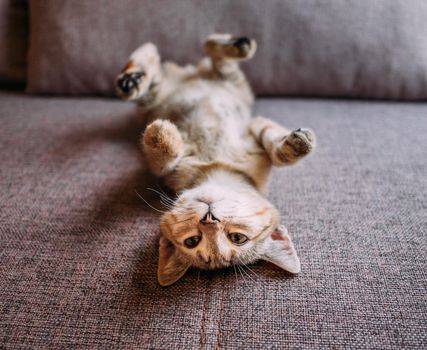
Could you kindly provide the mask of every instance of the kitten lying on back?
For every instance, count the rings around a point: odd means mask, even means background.
[[[261,117],[251,119],[253,96],[249,85],[239,66],[239,61],[251,58],[256,50],[256,41],[244,37],[238,38],[217,34],[209,37],[204,46],[208,56],[196,66],[181,67],[172,63],[161,63],[156,46],[150,43],[145,44],[132,53],[128,63],[117,79],[117,92],[123,99],[139,102],[149,123],[142,137],[142,145],[150,170],[156,175],[163,178],[168,186],[179,194],[171,209],[161,217],[160,255],[158,269],[158,282],[164,286],[170,285],[182,277],[188,268],[213,269],[239,264],[248,264],[260,259],[267,260],[292,273],[298,273],[300,269],[299,259],[285,227],[280,224],[280,217],[277,211],[265,197],[271,165],[282,166],[293,164],[308,154],[314,147],[314,134],[306,129],[299,129],[292,132],[272,121]]]

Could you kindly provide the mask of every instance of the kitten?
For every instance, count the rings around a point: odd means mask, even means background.
[[[293,164],[311,152],[314,147],[314,134],[306,129],[299,129],[292,132],[272,121],[262,117],[251,118],[251,109],[254,98],[244,74],[239,67],[239,62],[251,58],[256,50],[256,41],[245,37],[235,38],[227,34],[214,34],[209,37],[204,45],[207,56],[196,66],[181,67],[173,63],[161,63],[156,46],[148,42],[133,52],[127,64],[116,80],[117,92],[124,99],[138,102],[149,121],[141,140],[142,146],[149,168],[155,175],[163,178],[167,186],[180,194],[160,220],[161,231],[158,271],[158,281],[163,286],[171,285],[183,276],[188,268],[213,269],[239,264],[248,264],[260,259],[264,259],[292,273],[300,272],[300,261],[285,227],[281,225],[279,213],[265,197],[271,166],[283,166]]]

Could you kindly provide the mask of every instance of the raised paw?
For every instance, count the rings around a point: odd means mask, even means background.
[[[148,125],[143,135],[142,144],[143,150],[147,158],[150,168],[154,174],[161,176],[171,170],[178,162],[182,155],[184,147],[183,141],[180,133],[176,126],[167,120],[161,120],[159,119]]]
[[[213,58],[220,59],[234,59],[241,60],[250,59],[254,54],[256,50],[257,46],[255,40],[247,37],[233,37],[228,34],[212,34],[205,43],[205,48],[209,56]]]
[[[293,131],[288,135],[284,137],[276,151],[276,156],[284,163],[292,163],[303,157],[307,155],[312,151],[315,146],[315,138],[314,134],[311,130],[299,128],[299,129]]]
[[[141,71],[137,71],[139,72],[126,73],[120,74],[118,78],[116,83],[118,92],[121,96],[128,97],[135,93],[138,93],[139,86],[141,82],[141,79],[144,77],[145,73]]]
[[[132,53],[127,64],[123,69],[116,79],[116,90],[118,95],[122,98],[128,100],[135,100],[147,95],[147,93],[152,92],[154,87],[158,84],[161,78],[160,58],[156,46],[151,43],[146,43]]]
[[[182,138],[176,126],[167,120],[161,120],[159,119],[148,125],[144,133],[143,140],[143,146],[146,151],[159,151],[166,154],[175,155],[178,150],[182,147],[183,143]]]
[[[247,59],[251,57],[252,57],[255,52],[256,48],[256,44],[255,40],[245,37],[240,37],[236,38],[232,38],[230,41],[230,55],[234,55],[236,59],[237,58],[243,58]]]
[[[292,131],[291,134],[286,137],[284,141],[284,147],[290,146],[294,152],[298,156],[302,156],[308,154],[312,149],[314,145],[314,134],[311,130],[305,129],[299,128],[299,129]]]

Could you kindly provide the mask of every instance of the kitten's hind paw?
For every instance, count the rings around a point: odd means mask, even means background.
[[[294,152],[298,156],[302,156],[307,154],[313,149],[314,143],[314,134],[311,130],[299,128],[299,129],[292,131],[290,135],[287,136],[284,143],[284,147],[290,146]]]
[[[233,37],[228,34],[214,34],[209,37],[205,43],[205,48],[209,56],[213,58],[222,59],[230,59],[243,60],[250,59],[254,54],[256,50],[257,45],[255,40],[247,37]]]
[[[133,52],[128,62],[116,79],[116,93],[122,98],[126,100],[136,100],[155,94],[155,90],[161,79],[161,74],[160,57],[155,45],[151,43],[146,43]]]
[[[139,72],[125,73],[119,75],[117,79],[116,85],[117,93],[121,96],[125,98],[127,98],[136,92],[134,91],[137,90],[139,85],[140,85],[141,79],[145,74],[143,71]]]

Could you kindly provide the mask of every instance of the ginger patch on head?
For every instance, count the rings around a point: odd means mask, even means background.
[[[273,238],[271,239],[278,241],[276,240],[289,241],[288,237],[284,236],[282,236],[279,232],[275,231],[276,232],[273,232],[271,237]]]

